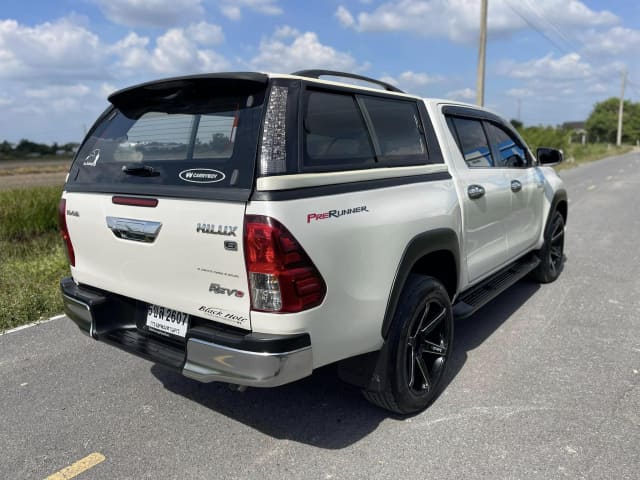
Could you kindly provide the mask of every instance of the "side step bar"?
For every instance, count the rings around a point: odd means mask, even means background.
[[[460,295],[453,307],[453,314],[456,319],[463,319],[468,317],[474,313],[502,292],[524,277],[533,270],[540,264],[540,259],[534,254],[524,257],[515,262],[496,273],[479,284],[472,287]]]

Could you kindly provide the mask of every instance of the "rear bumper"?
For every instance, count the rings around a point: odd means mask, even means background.
[[[187,377],[203,382],[217,381],[256,387],[272,387],[292,382],[312,374],[313,362],[310,338],[308,334],[278,335],[245,332],[217,325],[210,321],[203,320],[190,328],[184,341],[165,338],[146,331],[142,319],[147,305],[135,300],[77,285],[70,277],[60,281],[65,313],[85,334],[141,357],[180,371]]]

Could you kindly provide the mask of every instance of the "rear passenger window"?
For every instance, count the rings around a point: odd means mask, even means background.
[[[304,137],[305,167],[311,167],[315,170],[320,169],[328,169],[343,168],[351,164],[355,168],[364,166],[368,164],[373,165],[375,155],[371,144],[366,126],[355,99],[352,95],[313,91],[309,90],[305,93]]]
[[[452,123],[456,130],[460,148],[465,161],[469,167],[493,167],[493,160],[486,135],[480,120],[452,117]]]
[[[527,167],[529,163],[524,149],[520,146],[518,141],[507,132],[500,127],[491,123],[484,123],[488,133],[491,138],[498,156],[496,163],[496,167]]]
[[[402,160],[402,164],[426,163],[426,143],[424,139],[423,129],[416,104],[411,102],[362,96],[362,101],[370,118],[373,129],[374,140],[377,144],[380,155],[379,161],[387,161]]]

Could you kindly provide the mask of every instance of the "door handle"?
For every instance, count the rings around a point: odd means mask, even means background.
[[[149,243],[154,242],[163,223],[141,220],[122,218],[107,216],[106,219],[108,228],[112,231],[115,236],[121,239]]]
[[[478,199],[485,195],[485,189],[480,185],[474,184],[469,186],[468,187],[468,195],[470,199]]]
[[[519,192],[522,188],[522,185],[520,181],[516,180],[512,180],[511,183],[511,191],[515,193]]]

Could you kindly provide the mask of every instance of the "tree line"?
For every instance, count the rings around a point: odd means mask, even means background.
[[[511,120],[511,122],[528,144],[533,152],[540,146],[552,147],[566,150],[570,148],[571,144],[578,144],[582,142],[582,134],[584,133],[586,144],[616,144],[619,104],[619,98],[613,97],[595,104],[589,116],[584,123],[584,132],[578,132],[573,129],[562,126],[526,126],[518,120]],[[627,100],[624,103],[622,138],[622,143],[634,145],[640,140],[640,104]]]
[[[26,139],[22,139],[18,143],[14,145],[5,140],[0,145],[0,159],[4,158],[9,159],[16,159],[32,157],[45,156],[65,155],[69,156],[73,154],[78,147],[78,143],[68,143],[59,145],[56,141],[52,145],[33,142]]]

